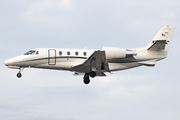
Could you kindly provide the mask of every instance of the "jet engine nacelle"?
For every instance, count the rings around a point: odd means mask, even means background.
[[[111,47],[104,47],[100,50],[104,50],[106,55],[106,59],[110,59],[121,58],[125,58],[126,56],[126,49]]]

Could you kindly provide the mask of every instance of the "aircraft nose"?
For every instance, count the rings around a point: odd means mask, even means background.
[[[7,66],[12,64],[13,63],[13,59],[9,59],[7,60],[3,63]]]

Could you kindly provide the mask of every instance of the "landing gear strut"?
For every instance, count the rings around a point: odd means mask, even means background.
[[[19,72],[17,73],[17,77],[20,78],[22,77],[21,71],[22,72],[24,68],[19,68]]]
[[[84,78],[84,82],[85,84],[89,84],[90,83],[89,74],[90,73],[85,73]]]

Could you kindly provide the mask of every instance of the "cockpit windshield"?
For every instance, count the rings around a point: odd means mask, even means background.
[[[34,55],[36,51],[35,50],[31,50],[27,52],[23,55]]]

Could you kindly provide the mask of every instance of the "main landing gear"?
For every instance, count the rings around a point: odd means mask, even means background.
[[[85,84],[89,84],[90,82],[89,76],[93,78],[96,76],[96,72],[92,71],[89,73],[85,73],[84,78],[84,82]]]
[[[20,78],[22,77],[21,71],[22,72],[24,68],[20,68],[18,74],[17,72],[17,77]]]
[[[84,82],[85,84],[89,84],[90,83],[89,74],[90,73],[85,73],[84,78]]]

